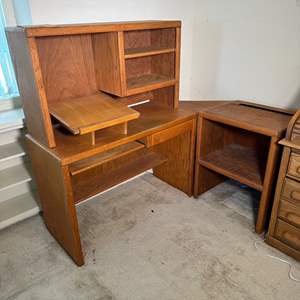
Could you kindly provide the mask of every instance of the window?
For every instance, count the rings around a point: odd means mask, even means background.
[[[11,59],[7,42],[5,32],[5,20],[2,5],[0,1],[0,100],[3,99],[11,98],[15,97],[19,95],[18,89],[15,76]]]

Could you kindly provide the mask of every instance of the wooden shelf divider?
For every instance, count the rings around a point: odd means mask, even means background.
[[[263,176],[262,171],[260,167],[260,163],[259,159],[253,149],[245,147],[240,145],[234,144],[230,144],[222,149],[212,152],[205,156],[200,158],[198,162],[202,166],[217,172],[232,179],[236,180],[249,186],[259,191],[263,191]]]
[[[171,53],[176,51],[176,49],[174,48],[158,47],[152,46],[148,46],[150,47],[134,48],[125,49],[125,59],[137,58],[140,57],[150,56],[162,54]]]
[[[133,94],[145,92],[151,90],[165,87],[174,85],[176,82],[176,80],[167,76],[159,74],[145,74],[140,76],[132,77],[127,79],[127,95],[133,95]]]

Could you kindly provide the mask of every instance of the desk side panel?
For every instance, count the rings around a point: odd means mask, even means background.
[[[7,31],[8,40],[18,83],[20,94],[21,94],[23,107],[26,119],[26,125],[31,135],[37,140],[43,144],[50,147],[55,147],[55,143],[53,131],[44,89],[39,63],[35,39],[31,38],[27,39],[23,31]]]
[[[194,119],[185,123],[187,126],[184,132],[177,131],[181,133],[180,134],[168,140],[164,141],[164,138],[161,139],[163,142],[158,144],[153,147],[155,152],[161,154],[167,158],[167,162],[158,167],[154,168],[154,175],[167,183],[180,190],[187,194],[188,196],[192,196],[193,192],[194,161],[195,147],[195,135],[196,119]],[[172,136],[172,132],[168,132],[169,136]]]
[[[81,245],[76,212],[71,185],[69,171],[67,166],[62,167],[59,160],[53,156],[45,149],[40,145],[34,141],[31,137],[26,136],[27,147],[32,164],[36,181],[37,181],[39,197],[41,201],[44,221],[49,231],[65,250],[79,266],[84,264],[84,260]]]

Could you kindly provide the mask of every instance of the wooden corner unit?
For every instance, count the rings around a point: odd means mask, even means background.
[[[300,129],[300,109],[290,121],[285,139],[281,140],[280,144],[284,146],[275,194],[275,195],[269,228],[266,238],[266,242],[270,245],[282,251],[300,261]]]
[[[50,232],[78,265],[84,264],[75,205],[109,188],[152,168],[156,176],[191,196],[193,189],[194,156],[195,142],[196,114],[178,108],[180,48],[180,33],[181,23],[177,21],[150,21],[144,22],[109,23],[54,26],[20,27],[6,29],[22,97],[28,132],[26,137],[28,150],[33,167],[42,206],[44,220]],[[138,103],[142,101],[147,103],[130,108],[126,105]]]
[[[279,111],[273,108],[254,105],[249,103],[234,102],[217,106],[206,110],[199,114],[196,153],[194,194],[196,197],[221,182],[227,177],[236,180],[261,192],[261,198],[256,223],[256,232],[261,233],[265,228],[266,217],[271,200],[273,184],[279,150],[278,140],[284,135],[291,116],[290,112]]]

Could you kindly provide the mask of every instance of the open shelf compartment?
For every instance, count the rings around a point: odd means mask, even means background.
[[[170,52],[175,51],[176,45],[176,28],[165,28],[163,29],[140,30],[130,31],[124,31],[124,38],[125,58],[129,58],[131,54],[132,55],[137,56],[142,56],[146,53],[149,53],[146,55],[155,55],[158,51],[159,53]]]
[[[84,172],[79,172],[71,177],[75,202],[79,202],[89,197],[91,197],[118,184],[131,178],[152,168],[163,164],[167,159],[161,155],[150,150],[144,149],[135,149],[134,151],[126,153],[125,154],[100,164],[95,164],[89,168],[86,163]],[[93,158],[91,158],[91,162],[93,165]]]
[[[166,53],[153,56],[133,58],[125,61],[126,73],[127,95],[131,95],[137,93],[148,91],[156,88],[160,88],[170,86],[176,84],[175,75],[175,53],[174,52],[170,53]]]
[[[264,177],[267,160],[268,149],[270,142],[270,138],[260,134],[248,131],[221,123],[209,120],[204,118],[202,122],[203,122],[201,138],[206,140],[207,142],[202,145],[200,151],[200,157],[198,162],[201,166],[216,172],[247,185],[259,191],[263,190]]]

